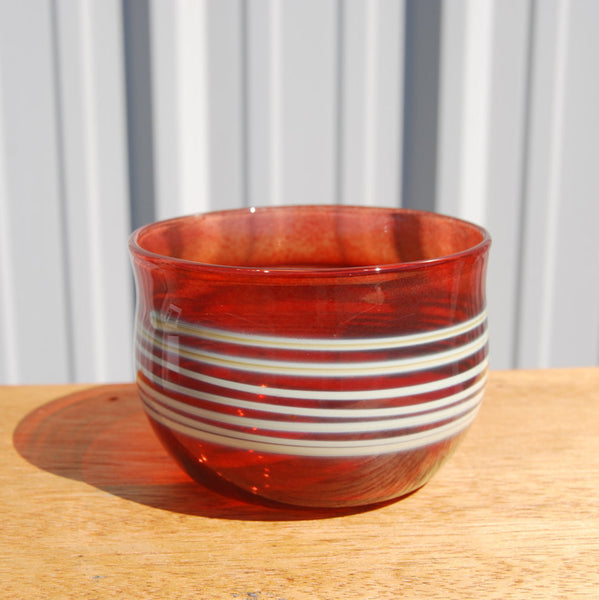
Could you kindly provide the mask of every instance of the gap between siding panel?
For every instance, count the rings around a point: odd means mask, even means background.
[[[402,205],[406,207],[434,211],[436,206],[436,196],[437,190],[436,171],[438,147],[438,116],[440,85],[440,67],[441,1],[421,2],[417,0],[407,0],[405,6],[405,72],[403,117],[404,129],[402,160]]]
[[[558,195],[561,187],[561,171],[563,147],[564,117],[564,108],[566,84],[566,59],[568,39],[569,17],[569,7],[566,0],[558,0],[557,28],[555,76],[553,88],[552,125],[552,140],[548,168],[549,175],[547,233],[545,239],[545,255],[547,259],[544,266],[544,275],[543,296],[545,300],[542,311],[540,352],[539,361],[541,367],[551,367],[551,337],[552,321],[554,312],[557,240],[559,201]]]
[[[270,0],[269,4],[270,24],[270,47],[269,80],[270,109],[269,154],[268,170],[269,174],[269,204],[276,205],[282,203],[283,166],[282,140],[283,136],[282,125],[282,66],[281,62],[282,42],[282,7],[281,0]]]
[[[123,34],[123,44],[125,71],[128,167],[129,175],[129,207],[131,227],[135,229],[156,219],[154,173],[154,133],[152,117],[153,106],[152,91],[152,59],[150,47],[150,4],[146,2],[135,2],[123,1],[122,6]]]
[[[62,77],[58,41],[59,37],[57,0],[52,0],[50,9],[53,76],[54,82],[53,88],[56,131],[57,157],[58,172],[57,176],[60,218],[62,231],[61,242],[63,274],[64,306],[66,329],[66,367],[68,380],[72,382],[76,380],[74,351],[75,343],[72,294],[74,293],[72,281],[72,272],[69,258],[71,250],[68,232],[68,217],[67,213],[64,130],[62,87]]]
[[[246,207],[251,204],[250,181],[251,155],[250,157],[250,126],[249,121],[251,112],[250,109],[249,70],[251,59],[250,55],[249,32],[248,1],[240,0],[240,48],[241,54],[240,58],[241,72],[241,130],[242,161],[241,168],[241,188],[242,192],[241,205]]]
[[[0,384],[17,384],[19,377],[19,365],[16,357],[17,353],[13,351],[17,343],[17,329],[15,325],[16,321],[13,288],[11,284],[13,280],[13,264],[10,243],[9,213],[8,206],[9,202],[6,178],[7,170],[5,147],[3,92],[2,78],[0,76],[0,296],[4,297],[0,305],[0,342],[3,342],[2,355],[4,363],[0,369]]]
[[[378,17],[378,11],[375,2],[369,2],[366,6],[365,41],[365,74],[364,97],[364,113],[363,117],[364,129],[364,156],[363,203],[369,205],[376,204],[375,164],[376,158],[376,136],[377,86],[377,60],[376,33]]]
[[[535,7],[539,12],[534,12],[533,54],[531,62],[532,80],[530,119],[531,127],[528,143],[528,160],[537,164],[539,159],[532,152],[541,153],[542,164],[532,172],[530,165],[528,170],[527,195],[532,191],[534,195],[525,197],[524,234],[522,238],[525,251],[523,259],[522,292],[520,298],[523,313],[520,321],[521,331],[519,337],[519,360],[524,366],[551,367],[551,352],[555,288],[556,243],[557,235],[561,172],[566,60],[567,56],[569,5],[566,0],[557,0],[556,4],[546,5],[542,3]],[[531,130],[539,113],[545,122],[538,124],[539,130]],[[535,288],[531,292],[527,279],[535,275]],[[545,47],[551,44],[551,48],[540,47],[540,39]],[[545,79],[541,82],[535,80],[544,75]],[[534,208],[538,212],[530,214]]]
[[[523,145],[520,190],[520,208],[518,246],[517,254],[519,258],[517,265],[518,272],[516,278],[517,284],[515,304],[515,330],[512,337],[512,345],[513,367],[518,368],[523,366],[523,360],[520,336],[524,319],[523,311],[524,303],[523,297],[525,272],[524,265],[524,250],[525,246],[524,239],[527,229],[527,213],[526,206],[529,177],[531,141],[532,91],[533,60],[535,40],[534,35],[535,29],[536,7],[535,0],[529,1],[528,45],[527,52],[525,100],[524,129],[522,141]]]
[[[345,60],[344,50],[346,21],[345,16],[344,0],[338,0],[337,5],[337,26],[336,37],[337,69],[336,92],[337,97],[336,116],[336,152],[335,163],[336,167],[335,180],[335,204],[343,204],[345,195],[343,180],[344,165],[346,160],[344,147],[345,141],[343,126],[343,119],[345,103],[343,90],[345,82],[344,78]]]

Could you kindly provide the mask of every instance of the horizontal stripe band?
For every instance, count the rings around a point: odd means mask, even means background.
[[[417,371],[447,365],[467,357],[484,348],[488,340],[488,334],[486,330],[474,340],[452,349],[411,358],[393,359],[382,361],[365,361],[344,363],[336,362],[297,362],[244,358],[197,350],[189,347],[162,341],[143,328],[138,328],[138,335],[144,338],[162,351],[175,354],[202,364],[235,370],[280,375],[289,375],[306,377],[315,376],[344,377],[354,377],[403,373]]]
[[[354,420],[349,421],[307,422],[296,422],[288,420],[274,420],[253,418],[214,411],[190,405],[170,398],[138,380],[138,385],[153,409],[164,416],[176,419],[182,413],[191,420],[185,424],[192,426],[194,416],[232,426],[293,433],[358,433],[378,432],[408,428],[420,427],[454,418],[472,409],[482,401],[483,391],[471,395],[464,401],[436,409],[424,412],[425,406],[413,405],[411,414],[396,418],[355,421],[356,415],[352,415]],[[285,411],[281,416],[293,417],[297,414]],[[375,409],[367,417],[380,417]]]
[[[462,432],[472,423],[478,411],[478,406],[460,418],[435,428],[382,440],[320,441],[300,439],[282,439],[276,437],[239,433],[233,437],[228,430],[203,424],[202,429],[189,426],[177,420],[168,418],[156,412],[149,404],[145,403],[145,409],[150,417],[169,429],[201,441],[217,443],[225,446],[262,452],[287,455],[325,457],[349,457],[385,454],[412,450],[448,439]]]
[[[458,385],[475,377],[486,371],[489,359],[485,358],[472,368],[459,374],[420,384],[390,388],[358,390],[335,391],[282,388],[250,384],[211,376],[195,371],[181,367],[175,361],[162,357],[158,357],[138,343],[137,347],[139,352],[163,370],[167,369],[177,374],[206,384],[229,389],[239,392],[298,400],[339,401],[398,398],[438,391],[451,386]],[[137,368],[144,368],[141,364]]]
[[[482,390],[486,383],[487,377],[486,373],[471,386],[459,392],[434,400],[402,406],[375,408],[346,408],[342,409],[328,408],[312,408],[289,405],[249,401],[227,396],[213,394],[200,391],[167,381],[156,376],[141,366],[140,370],[145,378],[163,389],[195,399],[245,410],[310,417],[335,419],[342,418],[376,418],[395,417],[441,409],[461,401]],[[173,407],[177,407],[178,401],[168,398]],[[148,387],[142,380],[138,376],[138,384]],[[161,393],[151,388],[154,394]],[[188,404],[180,403],[187,409]],[[373,401],[381,399],[374,397]]]
[[[487,310],[483,311],[473,318],[458,324],[432,331],[398,336],[381,337],[370,339],[351,338],[347,339],[331,338],[302,338],[248,334],[233,332],[205,327],[171,319],[165,319],[157,312],[151,312],[150,319],[153,327],[160,331],[219,342],[252,346],[272,348],[281,350],[340,351],[375,350],[420,345],[448,339],[469,332],[483,323],[487,317]]]

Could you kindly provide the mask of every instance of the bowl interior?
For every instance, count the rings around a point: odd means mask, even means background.
[[[486,241],[487,235],[483,229],[467,222],[438,214],[400,209],[338,206],[296,206],[243,209],[189,216],[154,224],[139,231],[135,239],[136,245],[145,252],[173,259],[213,265],[272,268],[336,268],[384,265],[440,259],[472,250]]]

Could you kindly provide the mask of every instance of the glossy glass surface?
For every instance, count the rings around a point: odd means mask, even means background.
[[[475,225],[440,215],[397,209],[335,206],[250,208],[185,217],[147,226],[133,234],[130,244],[138,292],[136,327],[137,387],[151,422],[167,449],[192,476],[201,479],[207,470],[250,493],[281,502],[309,506],[344,506],[376,503],[404,495],[423,485],[447,458],[476,415],[483,394],[487,369],[487,329],[485,275],[490,240],[486,232]]]

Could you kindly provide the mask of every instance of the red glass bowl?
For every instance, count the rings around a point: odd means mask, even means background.
[[[138,390],[150,421],[168,451],[192,477],[202,480],[207,472],[257,496],[289,504],[320,507],[366,505],[401,497],[425,484],[455,448],[477,413],[486,383],[488,346],[485,277],[490,238],[484,229],[454,218],[413,210],[339,206],[292,206],[233,210],[184,217],[144,226],[132,235],[130,244],[138,295],[135,341]]]

